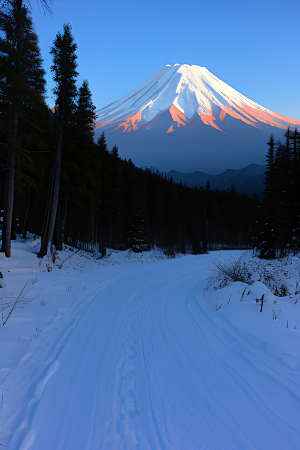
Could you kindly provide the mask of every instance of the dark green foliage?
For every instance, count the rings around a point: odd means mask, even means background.
[[[76,51],[77,45],[71,32],[71,27],[68,23],[63,25],[63,34],[58,33],[53,43],[50,53],[53,57],[53,64],[50,69],[54,74],[53,79],[56,85],[53,91],[56,96],[55,105],[55,149],[52,174],[50,180],[44,223],[42,231],[41,247],[39,255],[41,257],[45,256],[53,240],[55,224],[56,224],[56,243],[58,248],[62,249],[62,239],[66,213],[67,198],[65,190],[65,204],[64,211],[61,216],[59,200],[61,177],[63,147],[66,140],[66,136],[70,130],[71,124],[74,118],[75,108],[75,101],[77,94],[76,79],[78,75],[76,69],[78,65]],[[57,211],[59,213],[57,220]]]
[[[13,212],[15,192],[15,185],[29,189],[34,188],[35,184],[32,178],[24,173],[23,167],[29,166],[32,162],[30,150],[43,147],[38,119],[43,118],[46,107],[44,102],[45,88],[45,82],[37,36],[34,31],[31,19],[27,10],[21,0],[13,0],[6,4],[0,13],[0,128],[1,168],[5,168],[6,174],[4,213],[4,227],[2,243],[2,247],[7,257],[11,256],[10,244],[12,233],[14,236],[14,227]],[[0,185],[1,195],[4,190],[4,185]]]
[[[63,34],[57,33],[55,40],[53,42],[53,46],[50,51],[53,58],[53,64],[50,71],[54,73],[53,80],[56,84],[56,87],[52,90],[56,97],[55,106],[55,116],[57,121],[61,120],[65,123],[72,118],[75,108],[75,100],[77,96],[76,80],[78,75],[76,69],[78,65],[76,52],[77,48],[77,44],[74,42],[74,38],[71,32],[71,26],[68,24],[64,24],[63,29]]]
[[[3,33],[3,37],[0,35],[0,113],[10,114],[16,104],[20,109],[20,113],[28,115],[40,108],[41,102],[44,103],[45,89],[45,72],[42,66],[42,60],[38,43],[38,38],[34,30],[31,18],[27,9],[23,5],[18,10],[18,4],[23,2],[17,1],[13,1],[10,8],[0,14],[0,29]]]
[[[103,158],[108,152],[106,140],[104,132],[103,131],[101,135],[98,139],[97,143],[99,150],[100,153]]]
[[[76,104],[74,117],[77,137],[82,139],[86,143],[92,144],[94,135],[94,123],[96,119],[95,108],[92,101],[92,95],[89,86],[88,81],[84,80],[81,87],[79,89],[77,106]]]
[[[95,108],[92,101],[92,97],[87,80],[84,80],[82,85],[79,89],[77,102],[75,105],[72,123],[67,125],[65,134],[66,136],[63,157],[63,168],[62,173],[63,183],[63,187],[69,191],[70,197],[79,207],[83,208],[90,207],[97,208],[100,191],[100,180],[97,171],[100,170],[99,163],[98,152],[93,139],[94,134]]]
[[[275,160],[275,144],[272,134],[267,144],[269,146],[266,158],[267,162],[266,164],[265,179],[264,183],[265,185],[263,200],[260,206],[260,211],[259,224],[258,228],[260,233],[258,241],[258,245],[261,258],[275,258],[275,226],[277,219],[277,211],[274,193],[276,189]]]
[[[140,207],[137,205],[134,212],[131,217],[131,224],[129,232],[128,243],[130,248],[136,253],[142,252],[148,250],[149,248],[148,240],[147,236],[145,220],[144,216],[141,211]]]
[[[119,249],[131,248],[137,251],[158,246],[171,255],[178,251],[198,254],[214,248],[249,248],[251,224],[255,209],[252,200],[245,195],[238,197],[232,187],[231,192],[224,192],[200,189],[192,189],[169,181],[156,172],[150,169],[143,170],[135,167],[132,162],[120,159],[116,148],[110,154],[107,150],[103,134],[95,146],[98,152],[98,168],[96,172],[101,182],[98,207],[95,211],[95,220],[97,231],[97,247],[103,248],[107,247]],[[68,205],[68,215],[65,234],[74,245],[79,242],[89,242],[88,231],[89,215],[87,209],[79,208],[73,203]],[[92,193],[86,191],[86,205]]]
[[[86,229],[90,242],[96,242],[97,222],[97,218],[96,213],[99,209],[101,194],[101,178],[99,177],[100,165],[99,151],[93,140],[94,133],[95,109],[92,100],[92,96],[88,85],[88,81],[84,80],[83,84],[79,89],[78,99],[75,109],[72,123],[68,127],[68,131],[64,148],[62,174],[62,180],[60,202],[60,214],[57,221],[58,225],[61,221],[65,222],[66,218],[66,203],[74,210],[83,211],[86,216],[85,224],[81,225]],[[57,241],[59,241],[64,233],[62,225],[58,229]]]
[[[299,213],[300,209],[300,186],[299,184],[300,176],[299,134],[297,130],[292,132],[289,128],[285,134],[285,142],[284,146],[281,142],[275,143],[272,136],[268,142],[269,148],[267,155],[267,165],[265,183],[265,189],[263,198],[256,232],[257,240],[257,248],[261,258],[271,259],[277,257],[282,257],[291,251],[295,253],[300,249],[300,217]]]
[[[178,251],[199,254],[215,248],[250,248],[251,225],[255,211],[254,202],[247,195],[237,196],[233,187],[230,191],[215,191],[203,189],[191,188],[170,181],[151,169],[143,170],[135,167],[131,160],[123,160],[118,156],[116,147],[111,153],[107,151],[104,134],[96,144],[92,143],[90,147],[74,138],[76,130],[74,136],[70,135],[63,162],[59,218],[65,217],[63,237],[65,242],[97,248],[105,255],[105,247],[120,249],[131,248],[135,251],[141,251],[158,246],[170,255]],[[34,223],[34,218],[40,214],[39,208],[34,207],[38,199],[34,198],[31,202],[29,223]],[[32,225],[30,231],[40,234],[40,227]],[[65,203],[67,203],[67,211],[65,215]],[[57,229],[59,223],[61,219],[57,219]]]

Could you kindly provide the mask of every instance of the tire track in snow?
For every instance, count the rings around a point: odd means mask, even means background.
[[[149,400],[151,407],[152,419],[156,429],[156,433],[159,439],[159,449],[167,450],[173,448],[172,440],[168,428],[166,420],[167,418],[165,404],[168,399],[164,396],[156,373],[157,369],[156,359],[154,350],[153,341],[154,328],[159,319],[163,316],[163,312],[165,303],[170,297],[176,293],[183,282],[188,286],[197,273],[199,275],[199,269],[186,272],[184,275],[174,273],[172,278],[156,287],[156,292],[145,304],[142,312],[140,324],[143,353],[148,381],[149,393]],[[172,351],[173,345],[172,343],[167,350]]]
[[[34,398],[36,386],[47,374],[46,366],[35,378],[27,417],[24,413],[20,421],[26,429],[18,443],[8,450],[35,450],[186,450],[222,448],[222,450],[263,450],[267,448],[287,450],[292,439],[284,438],[284,426],[278,432],[273,425],[277,423],[272,416],[271,424],[260,399],[251,400],[249,387],[238,363],[248,362],[249,370],[259,373],[242,347],[240,338],[231,326],[221,326],[217,315],[209,314],[198,303],[198,282],[206,271],[204,264],[195,271],[195,260],[188,257],[181,261],[170,261],[132,269],[124,273],[111,271],[119,274],[97,291],[89,294],[77,311],[74,306],[72,318],[78,319],[67,340],[56,355],[54,344],[47,354],[49,364],[57,360],[60,364],[42,391],[40,398]],[[55,343],[63,344],[62,335],[70,321],[61,327]],[[57,398],[67,390],[65,397],[66,404],[57,409]],[[231,402],[235,395],[240,396],[239,402]],[[248,345],[256,353],[255,346]]]
[[[124,311],[119,313],[119,320],[116,324],[116,329],[120,324],[120,329],[116,334],[116,338],[112,340],[110,352],[116,351],[115,357],[111,362],[106,378],[105,397],[104,401],[106,412],[102,418],[104,431],[100,439],[95,436],[92,440],[91,448],[132,450],[136,449],[149,450],[160,448],[156,429],[153,423],[153,415],[149,416],[150,400],[147,380],[147,368],[142,355],[141,332],[140,326],[142,313],[146,305],[151,299],[151,292],[152,284],[146,278],[146,282],[142,283],[140,288],[129,298],[124,307]]]
[[[148,348],[147,341],[150,337],[142,325],[143,320],[152,322],[152,318],[144,314],[150,304],[156,306],[161,294],[160,289],[167,290],[166,285],[171,286],[179,277],[168,270],[158,271],[152,266],[145,267],[132,273],[132,278],[126,280],[130,285],[130,295],[123,307],[115,324],[115,330],[108,353],[108,357],[104,365],[109,367],[97,394],[98,409],[95,414],[94,423],[94,430],[90,448],[107,450],[125,448],[147,450],[169,448],[168,439],[164,430],[164,414],[161,400],[158,393],[159,388],[156,384],[152,368],[151,355]],[[105,385],[105,395],[103,395],[103,385]],[[106,410],[102,415],[99,409]],[[98,433],[101,428],[103,433]]]
[[[222,316],[222,324],[216,315],[215,322],[211,318],[200,304],[194,289],[188,297],[185,303],[185,309],[188,318],[195,327],[198,328],[205,340],[207,348],[209,348],[211,357],[215,362],[217,366],[222,368],[243,391],[247,392],[248,400],[257,410],[257,416],[260,417],[259,421],[263,422],[268,415],[273,416],[279,425],[281,423],[293,432],[299,435],[300,431],[299,421],[300,417],[299,410],[296,418],[290,417],[286,420],[285,415],[287,410],[297,411],[297,406],[300,396],[299,387],[290,380],[283,377],[277,369],[277,359],[272,355],[264,353],[264,357],[260,358],[256,355],[260,353],[259,345],[256,349],[253,345],[249,346],[247,341],[243,335]],[[263,384],[272,388],[274,394],[271,398],[263,397],[261,387]],[[288,388],[286,384],[287,380],[290,385],[294,384],[294,389]],[[281,395],[282,399],[280,403],[276,397]],[[284,402],[288,402],[288,407],[283,405]],[[226,413],[226,407],[223,407],[224,413]],[[199,310],[195,315],[195,308]],[[280,444],[275,447],[280,449]],[[201,314],[201,322],[198,320]],[[210,323],[210,327],[206,326]]]
[[[140,414],[137,403],[136,385],[137,381],[135,371],[135,366],[136,350],[135,346],[138,317],[143,304],[146,298],[147,291],[146,289],[139,298],[136,306],[129,321],[129,322],[122,345],[122,354],[118,369],[117,386],[118,393],[116,409],[117,409],[118,413],[116,420],[116,430],[121,440],[124,444],[124,450],[128,450],[136,448],[138,441],[135,430],[135,420]]]
[[[151,300],[151,296],[146,304],[145,303],[144,307],[141,313],[140,324],[140,332],[142,349],[143,359],[147,376],[148,395],[152,418],[156,431],[156,435],[161,448],[166,449],[166,450],[170,448],[170,444],[168,436],[166,431],[165,418],[165,414],[163,404],[163,400],[155,374],[155,372],[150,356],[146,357],[146,341],[150,338],[146,339],[146,332],[143,339],[142,321],[146,313],[147,308],[149,305]],[[151,383],[150,375],[153,374],[156,389],[153,389],[153,383]],[[156,318],[156,314],[152,324],[152,329],[153,331],[154,323]],[[159,395],[155,395],[155,390],[157,390]],[[153,357],[153,350],[152,355]]]
[[[52,376],[59,367],[59,362],[57,359],[81,318],[96,298],[112,286],[117,283],[118,276],[100,284],[97,288],[86,292],[75,301],[69,311],[58,320],[54,325],[50,325],[51,331],[45,342],[41,346],[37,348],[37,352],[27,361],[24,368],[10,384],[9,389],[20,379],[20,383],[14,388],[14,396],[10,402],[6,407],[2,409],[2,416],[5,409],[10,406],[13,414],[15,407],[10,403],[21,402],[21,410],[19,413],[20,418],[24,417],[20,424],[8,442],[7,450],[27,450],[33,445],[35,437],[34,432],[30,428],[35,412],[42,397],[43,391]],[[29,394],[31,398],[26,405],[22,405],[25,399],[20,401],[20,396],[24,397]],[[11,411],[7,411],[6,420],[7,421]],[[5,419],[1,417],[1,421]]]

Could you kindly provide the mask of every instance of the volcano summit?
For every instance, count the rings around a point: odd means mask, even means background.
[[[230,168],[238,169],[251,163],[264,164],[267,148],[266,144],[272,132],[275,139],[281,139],[286,128],[300,125],[300,121],[272,112],[247,98],[216,77],[204,67],[174,64],[174,66],[167,65],[134,90],[120,99],[97,112],[96,138],[104,131],[109,147],[117,144],[121,158],[131,158],[137,166],[152,166],[162,171],[176,170],[186,172],[198,170],[214,173]]]

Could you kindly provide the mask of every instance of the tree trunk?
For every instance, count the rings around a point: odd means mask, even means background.
[[[53,237],[54,230],[57,211],[58,204],[60,183],[61,170],[62,148],[63,136],[62,125],[61,121],[58,126],[58,136],[56,152],[55,161],[55,167],[54,182],[52,198],[50,214],[50,218],[48,224],[45,224],[44,232],[42,237],[41,248],[39,255],[41,258],[47,254],[48,249],[51,245]]]
[[[59,202],[58,209],[59,210],[56,222],[56,249],[58,250],[62,250],[64,239],[65,224],[67,215],[67,208],[68,192],[66,188],[64,190],[64,196],[63,200],[62,197]]]
[[[89,241],[94,247],[95,241],[95,224],[94,215],[95,217],[94,210],[91,208],[90,208],[89,213]]]
[[[26,233],[27,235],[26,226],[27,220],[30,206],[31,202],[31,193],[30,191],[28,205],[26,211],[25,217],[24,219],[22,232],[24,240],[25,238],[26,240]]]
[[[67,217],[68,203],[68,191],[69,190],[65,189],[64,202],[64,207],[62,221],[62,230],[61,235],[62,243],[64,243],[65,239],[65,226]]]
[[[13,211],[14,197],[14,189],[15,169],[16,147],[17,138],[18,118],[18,113],[16,110],[13,114],[11,130],[9,142],[8,155],[7,173],[6,186],[6,192],[5,207],[4,212],[5,216],[3,232],[2,248],[5,253],[5,256],[9,258],[11,257],[11,231]]]
[[[13,210],[14,196],[15,163],[16,155],[16,149],[18,125],[18,121],[19,111],[18,107],[20,99],[14,97],[12,100],[12,111],[9,140],[8,145],[8,153],[7,172],[6,185],[3,228],[2,239],[2,251],[4,251],[6,257],[11,258],[11,230]],[[22,25],[20,15],[22,7],[22,0],[17,0],[17,7],[16,42],[16,52],[17,58],[14,65],[19,66],[18,54],[21,42],[21,27]],[[18,83],[15,78],[14,85],[17,92],[18,90]]]

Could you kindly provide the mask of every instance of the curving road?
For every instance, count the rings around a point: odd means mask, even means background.
[[[32,379],[25,404],[18,418],[18,428],[7,446],[8,450],[203,450],[260,450],[264,449],[283,450],[300,448],[300,394],[291,371],[282,368],[282,364],[254,334],[245,333],[213,310],[203,297],[207,266],[215,256],[208,255],[164,261],[152,264],[107,268],[98,287],[76,302],[50,340],[44,343],[44,356]]]

